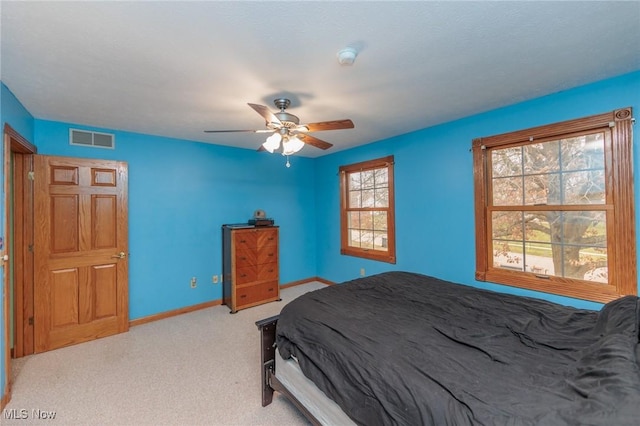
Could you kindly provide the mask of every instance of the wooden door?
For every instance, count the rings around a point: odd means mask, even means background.
[[[34,155],[34,200],[35,222],[34,244],[35,254],[34,316],[35,352],[41,352],[128,331],[128,223],[127,192],[128,172],[126,162],[82,159]]]

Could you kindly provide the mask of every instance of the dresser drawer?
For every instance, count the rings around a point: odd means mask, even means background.
[[[267,246],[260,249],[257,254],[256,264],[274,263],[278,263],[278,245],[270,245],[272,246]]]
[[[257,242],[258,237],[256,232],[252,229],[247,229],[249,230],[236,231],[233,236],[233,240],[234,244],[236,250],[241,250],[245,249],[254,250],[258,247]]]
[[[278,263],[264,263],[266,264],[261,264],[257,266],[257,279],[261,281],[264,280],[278,280]]]
[[[278,239],[278,229],[264,229],[257,233],[257,247],[261,247],[277,245]]]
[[[243,268],[249,266],[253,266],[257,264],[258,259],[255,250],[245,249],[237,249],[236,252],[234,261],[237,268]]]
[[[274,281],[256,285],[237,288],[236,297],[236,304],[239,306],[260,302],[266,299],[278,298],[278,283]]]
[[[241,267],[236,268],[236,284],[239,285],[243,284],[250,283],[257,280],[257,275],[258,277],[256,266],[247,266],[240,268]]]

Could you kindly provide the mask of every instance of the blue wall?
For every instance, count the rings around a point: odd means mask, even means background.
[[[221,284],[212,285],[212,275],[221,275],[221,224],[246,222],[257,208],[265,210],[280,227],[280,281],[284,283],[316,276],[315,247],[315,179],[312,159],[291,157],[292,168],[285,168],[285,157],[248,150],[105,129],[98,129],[66,123],[35,120],[35,136],[39,154],[120,160],[128,162],[129,178],[129,225],[130,271],[129,276],[130,318],[135,319],[153,314],[221,298]],[[115,150],[69,145],[69,127],[115,133]],[[189,282],[194,275],[198,280],[197,289],[191,289]]]
[[[636,117],[640,112],[640,71],[625,75],[414,132],[317,159],[315,166],[317,178],[316,199],[323,213],[318,216],[317,230],[318,256],[318,276],[338,282],[359,277],[360,268],[365,268],[367,275],[394,269],[414,271],[465,284],[506,292],[537,297],[583,308],[599,309],[600,304],[475,281],[475,234],[472,154],[470,150],[472,139],[610,111],[622,107],[632,106]],[[380,157],[394,154],[397,261],[396,265],[340,255],[339,212],[339,182],[337,174],[339,166]],[[634,168],[639,171],[640,158],[637,136],[634,142]],[[635,173],[635,202],[640,201],[640,179]],[[636,222],[640,226],[640,208],[636,208]]]
[[[13,94],[4,84],[0,82],[0,132],[4,132],[5,123],[7,123],[25,138],[33,143],[34,118],[24,107]],[[5,395],[6,378],[4,372],[6,348],[4,346],[5,337],[4,306],[5,297],[10,297],[4,294],[4,268],[0,268],[0,348],[0,397]],[[0,166],[3,170],[2,179],[0,182],[0,236],[5,242],[7,233],[5,228],[6,214],[4,210],[4,200],[5,196],[4,191],[6,177],[4,167],[4,147],[0,151]]]

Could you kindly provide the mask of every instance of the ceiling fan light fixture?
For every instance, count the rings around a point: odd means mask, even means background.
[[[295,136],[287,138],[283,141],[282,147],[283,145],[283,150],[282,154],[286,156],[291,155],[299,151],[303,148],[305,144],[300,139]]]
[[[280,143],[282,138],[280,134],[276,132],[267,138],[265,142],[264,141],[263,146],[268,152],[272,153],[280,147]]]

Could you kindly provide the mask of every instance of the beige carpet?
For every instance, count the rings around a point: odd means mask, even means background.
[[[3,412],[0,422],[4,425],[52,424],[59,425],[305,425],[309,424],[291,404],[277,393],[271,406],[261,408],[259,336],[255,321],[277,314],[286,303],[304,292],[324,287],[321,283],[314,282],[282,290],[283,301],[270,303],[231,314],[226,306],[218,306],[134,327],[127,333],[12,361],[12,399]],[[39,412],[41,416],[56,415],[53,419],[43,420],[36,417]]]

